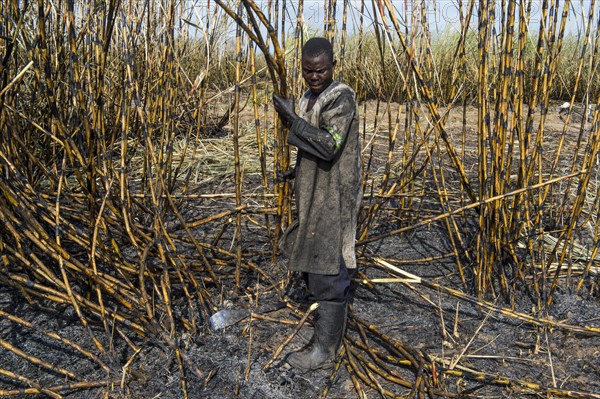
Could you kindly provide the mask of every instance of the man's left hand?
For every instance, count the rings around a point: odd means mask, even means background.
[[[294,98],[286,99],[277,95],[273,95],[273,101],[274,107],[277,112],[282,119],[291,125],[298,117],[295,111],[295,103]]]
[[[282,183],[290,180],[295,179],[295,168],[292,168],[288,170],[282,173],[283,172],[276,171],[276,177],[274,181],[276,183]]]

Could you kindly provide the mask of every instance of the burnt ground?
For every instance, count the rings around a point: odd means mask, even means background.
[[[600,393],[600,336],[579,334],[567,330],[542,328],[487,310],[463,300],[417,284],[377,283],[372,288],[360,283],[354,293],[351,318],[364,320],[388,336],[426,355],[451,361],[460,356],[456,369],[462,375],[440,374],[437,387],[455,393],[471,390],[471,398],[522,398],[529,392],[521,383],[501,384],[483,383],[467,374],[468,369],[560,389]],[[291,350],[301,347],[310,333],[309,324],[284,350],[281,357],[267,370],[262,369],[278,347],[292,333],[294,326],[285,322],[297,322],[300,316],[287,308],[268,314],[274,321],[249,319],[215,332],[204,322],[195,336],[184,336],[181,343],[191,360],[204,374],[201,379],[187,372],[189,398],[318,398],[328,386],[328,398],[359,398],[350,373],[344,364],[335,372],[324,370],[303,374],[290,369],[281,359]],[[0,290],[0,310],[18,315],[35,323],[37,330],[21,326],[4,318],[0,318],[0,337],[29,354],[40,357],[57,368],[64,367],[87,381],[104,381],[108,376],[96,363],[61,344],[44,336],[43,332],[53,331],[96,353],[89,334],[82,327],[72,308],[68,306],[29,304],[14,289],[2,286]],[[134,353],[110,325],[107,332],[100,324],[90,326],[96,336],[111,352],[114,383],[108,386],[67,391],[66,398],[182,398],[179,367],[171,351],[160,343],[133,339],[140,352]],[[465,291],[447,254],[449,249],[441,231],[432,227],[397,238],[386,239],[367,249],[360,270],[369,279],[390,275],[367,260],[371,255],[405,261],[396,265],[429,281]],[[600,327],[600,304],[596,293],[590,294],[590,286],[581,290],[560,290],[545,317],[571,325]],[[48,387],[69,380],[56,371],[51,371],[2,349],[2,368],[24,375]],[[253,308],[248,295],[237,295],[230,281],[231,292],[225,292],[219,308]],[[533,301],[524,294],[518,294],[514,310],[530,313]],[[414,369],[389,362],[388,366],[409,381],[415,381]],[[409,395],[410,391],[396,384],[381,381],[382,387],[399,396]],[[262,285],[252,273],[243,273],[243,285],[254,289]],[[361,339],[356,324],[351,322],[346,333],[347,343]],[[258,298],[260,305],[274,302],[273,292],[265,289]],[[16,389],[14,381],[0,376],[0,389]],[[360,383],[366,397],[381,397],[377,390]],[[285,266],[270,266],[273,275],[285,277]],[[385,348],[385,344],[369,334],[373,347]],[[507,306],[500,298],[495,305]]]
[[[179,331],[179,344],[191,362],[203,373],[196,377],[187,366],[185,375],[189,398],[319,398],[328,388],[328,398],[361,398],[355,386],[356,379],[364,396],[370,398],[384,397],[380,391],[403,397],[410,396],[411,390],[377,376],[380,387],[366,385],[357,371],[367,377],[376,373],[356,365],[360,356],[370,362],[367,351],[357,349],[356,342],[364,342],[362,332],[355,321],[362,320],[389,338],[382,340],[372,333],[365,332],[369,344],[385,353],[395,353],[390,342],[437,360],[436,388],[465,397],[489,398],[562,397],[549,388],[565,393],[569,390],[591,393],[580,397],[600,397],[600,334],[583,334],[568,328],[540,327],[425,285],[381,282],[370,285],[359,281],[354,294],[346,341],[356,368],[345,360],[337,370],[322,370],[304,374],[289,368],[283,360],[287,353],[302,346],[310,334],[310,323],[285,347],[280,357],[268,369],[264,367],[280,345],[290,336],[300,316],[289,307],[269,313],[270,319],[252,318],[218,331],[211,330],[204,314],[193,334]],[[136,337],[116,322],[104,324],[92,318],[88,329],[84,328],[71,306],[27,297],[14,288],[0,284],[0,332],[0,391],[11,391],[30,385],[53,386],[86,380],[89,384],[62,391],[65,398],[182,398],[180,367],[172,350],[159,340]],[[374,243],[358,249],[361,277],[367,280],[391,276],[387,271],[372,260],[382,258],[430,283],[470,293],[474,287],[460,281],[446,230],[440,225],[434,224]],[[511,298],[486,296],[496,306],[520,312],[568,325],[600,328],[600,305],[597,276],[593,276],[580,290],[575,289],[578,276],[562,277],[551,307],[535,310],[535,298],[520,286]],[[274,303],[282,290],[269,286],[252,272],[243,271],[240,290],[234,286],[234,261],[213,258],[222,282],[205,287],[214,300],[215,310],[230,308],[254,309],[257,305]],[[270,262],[270,247],[263,230],[247,219],[244,226],[243,245],[247,257],[278,281],[285,281],[287,274],[284,260],[274,265]],[[373,234],[381,233],[406,225],[406,219],[388,209],[373,228]],[[187,206],[210,215],[233,206],[232,200],[202,200]],[[412,383],[416,380],[414,367],[391,360],[379,366]],[[50,331],[75,342],[93,355],[87,356],[47,335]],[[223,223],[219,221],[198,232],[198,239],[210,242]],[[199,188],[199,192],[231,192],[230,182],[205,188]],[[172,306],[177,311],[185,312],[185,301],[181,294]],[[9,312],[34,324],[29,326],[6,317]],[[94,346],[91,334],[107,349],[104,355]],[[31,379],[33,383],[16,383],[17,378],[10,372]],[[231,227],[222,238],[222,242],[232,242]],[[15,346],[30,358],[25,359],[14,354]],[[99,358],[111,372],[106,372],[92,356]],[[32,397],[14,392],[16,398]]]

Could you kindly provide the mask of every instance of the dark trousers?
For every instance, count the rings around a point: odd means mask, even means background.
[[[318,302],[322,301],[339,302],[345,302],[348,298],[350,284],[350,280],[348,270],[343,259],[342,258],[338,274],[327,275],[304,272],[303,277],[308,289],[311,301]]]

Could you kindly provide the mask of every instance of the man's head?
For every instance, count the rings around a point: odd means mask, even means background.
[[[302,74],[305,81],[313,94],[317,95],[324,91],[333,81],[333,74],[336,63],[333,53],[333,48],[330,42],[324,38],[316,37],[308,40],[305,44],[302,51]]]

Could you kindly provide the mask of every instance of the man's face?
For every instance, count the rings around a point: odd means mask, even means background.
[[[336,61],[332,61],[327,54],[324,53],[316,57],[304,56],[302,58],[302,76],[313,94],[317,95],[324,91],[333,81],[333,72],[335,67]]]

